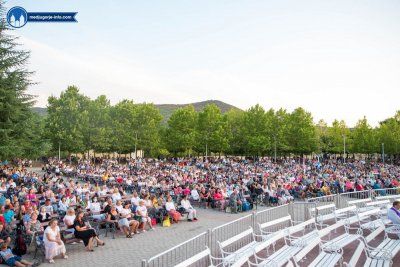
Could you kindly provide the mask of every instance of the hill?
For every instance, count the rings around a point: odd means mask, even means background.
[[[205,101],[186,104],[160,104],[155,106],[159,108],[161,114],[164,118],[163,121],[166,122],[172,114],[174,110],[190,105],[193,105],[196,111],[200,111],[204,109],[205,106],[209,104],[213,104],[217,105],[220,109],[222,113],[224,113],[232,109],[239,109],[239,108],[218,100],[207,100]]]
[[[175,110],[189,105],[193,105],[196,111],[201,111],[206,105],[210,104],[214,104],[218,106],[221,110],[223,114],[231,109],[240,109],[234,106],[218,100],[207,100],[205,101],[198,102],[186,104],[163,104],[155,105],[158,109],[159,107],[160,112],[163,117],[163,122],[166,122],[173,112]],[[47,114],[47,110],[46,108],[38,107],[33,107],[32,110],[42,116],[48,115]]]

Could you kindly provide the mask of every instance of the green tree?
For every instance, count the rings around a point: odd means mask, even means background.
[[[122,100],[110,109],[110,113],[112,124],[113,136],[113,140],[111,149],[116,152],[121,153],[129,153],[135,151],[135,144],[137,144],[137,129],[135,120],[136,116],[136,105],[130,100]]]
[[[226,133],[228,129],[228,123],[226,118],[221,113],[220,109],[214,104],[209,104],[198,114],[198,118],[196,135],[197,145],[197,150],[206,154],[209,154],[209,152],[220,153],[224,151],[228,150],[229,146],[228,141],[228,137]]]
[[[101,95],[94,100],[91,100],[88,107],[88,127],[85,131],[85,144],[88,149],[92,149],[96,152],[111,152],[112,133],[110,111],[111,107],[110,102],[105,95]]]
[[[327,150],[330,153],[338,154],[342,154],[344,150],[344,142],[346,142],[346,146],[349,147],[351,146],[350,131],[343,120],[339,122],[338,120],[334,120],[331,127],[328,128],[328,135],[329,141],[328,145]]]
[[[265,155],[270,148],[271,141],[269,128],[270,128],[271,121],[269,117],[261,106],[257,104],[246,111],[244,117],[243,129],[243,133],[245,141],[245,149],[247,154],[254,156],[260,156]]]
[[[400,153],[400,111],[398,111],[394,117],[388,119],[381,123],[378,132],[379,143],[381,144],[383,143],[385,147],[385,154],[392,155],[399,155]]]
[[[365,116],[364,118],[359,120],[356,125],[352,133],[352,139],[353,143],[351,153],[358,153],[365,154],[369,155],[379,151],[379,147],[377,141],[377,136],[376,132],[369,124]]]
[[[245,112],[237,109],[231,109],[225,114],[227,122],[228,129],[226,134],[227,134],[229,145],[229,153],[233,155],[245,155],[245,139],[243,134],[244,132],[244,118]]]
[[[196,137],[196,132],[197,114],[193,106],[191,105],[176,110],[173,112],[167,123],[168,127],[165,134],[165,142],[168,150],[175,154],[179,153],[183,153],[186,155],[190,154],[195,145]]]
[[[143,150],[147,154],[151,156],[157,155],[161,143],[160,130],[160,124],[163,118],[158,109],[152,104],[142,103],[144,104],[137,104],[134,122],[135,124],[133,133],[136,135],[137,133],[137,145],[139,149]]]
[[[280,155],[284,154],[289,151],[289,146],[288,141],[286,137],[287,135],[289,119],[289,115],[286,110],[281,108],[282,109],[277,110],[273,116],[271,116],[271,148],[273,152],[274,155],[276,150],[276,155]]]
[[[162,119],[158,109],[152,104],[134,104],[133,101],[127,100],[123,100],[113,107],[111,109],[111,118],[113,126],[112,127],[114,135],[113,147],[114,151],[121,153],[129,153],[135,151],[135,147],[138,150],[144,150],[146,155],[156,154],[160,144],[160,138],[159,134],[160,128],[160,123]]]
[[[296,108],[289,116],[287,135],[287,139],[291,152],[302,155],[311,153],[317,150],[317,136],[311,113],[307,112],[302,108]]]
[[[17,36],[8,34],[9,29],[6,23],[3,4],[0,1],[0,94],[0,159],[7,159],[18,156],[24,156],[24,147],[20,145],[26,143],[25,136],[27,136],[26,132],[29,131],[30,122],[32,119],[32,113],[30,109],[34,102],[33,97],[26,92],[28,87],[31,83],[30,77],[32,73],[27,70],[26,66],[30,55],[28,51],[20,50]]]
[[[84,141],[87,141],[86,134],[89,128],[89,113],[88,109],[90,101],[87,97],[79,93],[79,89],[74,86],[69,86],[66,91],[62,92],[59,98],[53,96],[49,97],[47,110],[49,111],[46,120],[46,128],[54,149],[56,149],[60,146],[61,150],[71,153],[77,153],[87,151],[89,145]]]
[[[52,146],[48,139],[46,139],[45,134],[45,120],[46,119],[35,113],[33,113],[26,126],[27,129],[24,133],[23,139],[19,145],[23,149],[23,153],[20,156],[30,158],[36,159],[42,156],[48,155],[51,150]]]

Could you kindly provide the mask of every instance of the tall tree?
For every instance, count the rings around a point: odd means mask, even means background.
[[[87,132],[89,128],[89,111],[88,111],[90,102],[89,98],[79,93],[79,89],[74,86],[69,86],[66,91],[62,92],[59,98],[52,96],[48,98],[48,115],[46,119],[46,128],[54,148],[55,149],[60,146],[61,150],[71,153],[85,152],[88,148],[85,138]]]
[[[302,108],[297,108],[290,114],[289,118],[287,136],[288,143],[292,152],[296,154],[306,154],[317,151],[317,137],[313,120],[311,113],[307,112]]]
[[[111,152],[111,147],[112,133],[110,111],[111,107],[110,102],[105,95],[102,95],[93,100],[90,101],[88,109],[88,127],[85,131],[85,144],[88,149],[92,149],[96,152]]]
[[[398,111],[394,117],[388,119],[381,123],[378,131],[379,143],[384,145],[385,154],[392,155],[400,155],[400,111]]]
[[[18,42],[18,37],[8,34],[9,29],[5,19],[4,3],[0,2],[0,92],[0,159],[5,159],[17,156],[24,156],[24,147],[20,144],[26,143],[24,139],[29,128],[32,115],[31,108],[34,102],[33,97],[26,92],[28,87],[31,83],[30,77],[32,73],[27,70],[26,66],[30,55],[28,51],[20,50]]]
[[[284,154],[289,151],[289,145],[286,137],[287,135],[289,119],[289,115],[286,110],[281,108],[275,112],[274,116],[271,117],[271,147],[273,154],[281,155]]]
[[[162,118],[157,108],[152,104],[134,104],[133,101],[127,100],[123,100],[113,107],[111,109],[111,118],[113,126],[114,139],[113,144],[114,151],[121,153],[129,153],[139,149],[145,151],[145,154],[151,155],[156,153],[160,143],[159,129]]]
[[[180,108],[174,111],[167,123],[168,127],[165,135],[166,139],[165,142],[169,151],[175,154],[180,152],[186,155],[190,154],[195,145],[196,137],[196,132],[197,114],[193,106],[191,105],[186,107]]]
[[[351,153],[358,153],[370,155],[371,154],[379,151],[376,132],[374,130],[369,124],[365,116],[358,121],[352,133],[352,138],[353,142],[352,149]]]
[[[246,150],[247,154],[254,156],[261,156],[267,153],[270,148],[271,141],[270,138],[270,132],[269,130],[271,122],[265,111],[261,106],[257,104],[246,111],[244,117],[244,121],[243,125],[244,129],[244,134]]]
[[[143,103],[136,105],[136,110],[134,124],[135,122],[134,131],[135,137],[137,142],[138,148],[144,151],[149,155],[152,156],[156,155],[160,147],[161,142],[159,132],[160,128],[160,124],[163,118],[158,109],[153,104]]]
[[[229,145],[229,154],[234,155],[245,155],[245,139],[243,134],[244,132],[244,118],[245,112],[235,109],[231,109],[225,114],[228,126],[227,134]]]
[[[137,129],[135,120],[136,114],[136,106],[133,101],[127,100],[122,100],[111,108],[110,116],[111,116],[113,135],[112,150],[119,153],[129,153],[135,151],[135,143],[137,146]]]
[[[338,120],[334,120],[331,127],[328,128],[328,136],[329,140],[328,149],[327,147],[328,152],[338,154],[342,154],[344,151],[344,146],[350,147],[351,140],[350,137],[350,131],[343,120],[339,121]]]
[[[226,117],[222,116],[220,109],[214,104],[209,104],[198,114],[197,133],[197,150],[206,154],[210,154],[208,153],[211,152],[219,153],[227,150],[229,146],[228,142],[228,138],[226,134],[228,127]]]

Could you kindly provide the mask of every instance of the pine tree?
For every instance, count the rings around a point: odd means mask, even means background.
[[[34,102],[32,96],[27,93],[27,89],[31,82],[30,78],[32,74],[26,67],[30,53],[20,49],[18,42],[18,37],[9,34],[10,29],[7,25],[3,2],[0,2],[0,159],[8,159],[14,157],[23,156],[25,147],[20,144],[26,144],[26,133],[32,121],[32,115],[31,108]]]

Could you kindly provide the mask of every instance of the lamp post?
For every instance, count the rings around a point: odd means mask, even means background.
[[[60,162],[61,153],[60,142],[60,141],[59,140],[58,154],[58,158]]]
[[[385,158],[384,147],[384,143],[382,143],[382,161],[384,165],[385,163]]]

